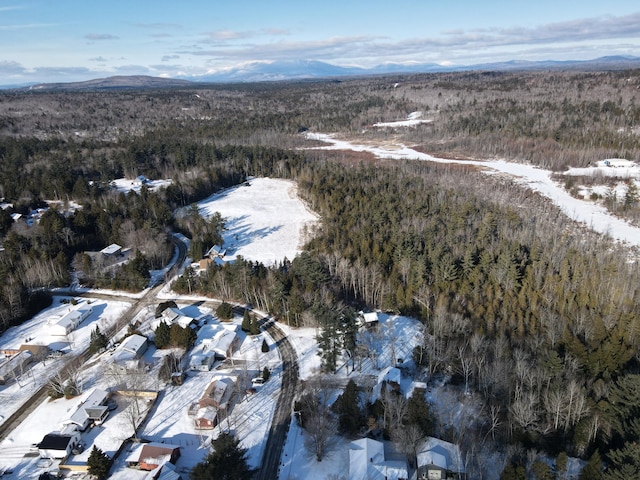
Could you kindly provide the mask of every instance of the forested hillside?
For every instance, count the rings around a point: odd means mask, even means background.
[[[159,268],[172,254],[170,231],[181,231],[194,240],[194,257],[217,241],[223,218],[202,219],[194,208],[176,219],[173,212],[254,175],[294,179],[308,205],[321,215],[321,225],[302,255],[271,268],[243,259],[224,267],[212,265],[202,276],[189,269],[173,288],[256,305],[293,326],[318,326],[325,369],[332,370],[342,351],[355,356],[351,310],[371,307],[414,316],[424,322],[424,344],[414,351],[414,361],[432,375],[446,375],[480,396],[486,414],[466,437],[466,451],[490,438],[500,450],[511,444],[513,465],[525,465],[527,450],[605,460],[610,478],[640,466],[638,412],[639,279],[635,253],[572,223],[546,200],[505,178],[485,175],[470,168],[403,161],[378,161],[366,155],[301,149],[309,144],[300,131],[336,132],[365,141],[392,139],[440,156],[502,157],[559,170],[611,157],[640,158],[640,105],[636,105],[640,71],[591,73],[470,73],[281,84],[204,87],[192,90],[124,91],[97,93],[3,92],[0,96],[0,195],[9,206],[0,213],[0,329],[20,321],[47,300],[41,288],[68,284],[75,269],[87,284],[137,290],[147,285],[149,268]],[[107,274],[84,253],[113,243],[126,245],[136,252],[134,260]],[[165,190],[122,193],[112,188],[114,178],[139,176],[173,180]],[[404,130],[371,127],[376,122],[402,119],[415,110],[431,121]],[[12,219],[11,213],[27,214],[51,200],[59,201],[33,226]],[[630,203],[626,214],[635,215],[639,207]]]

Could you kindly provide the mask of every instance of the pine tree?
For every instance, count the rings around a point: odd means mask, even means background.
[[[363,417],[360,409],[358,393],[357,387],[354,381],[350,380],[347,384],[343,393],[338,398],[334,404],[333,408],[338,416],[338,429],[341,434],[353,435],[357,433],[363,422]]]
[[[257,335],[260,333],[260,329],[259,324],[255,316],[252,316],[251,320],[251,324],[250,329],[252,335]]]
[[[107,479],[111,465],[111,458],[105,453],[94,445],[87,460],[88,472],[99,480]]]
[[[171,330],[169,326],[163,320],[158,326],[155,331],[155,338],[154,342],[157,348],[161,349],[165,348],[169,346],[171,341]]]
[[[264,353],[268,353],[269,351],[269,346],[264,338],[262,343],[261,350]]]
[[[89,349],[91,353],[99,352],[99,351],[107,346],[108,342],[106,335],[101,332],[97,325],[94,330],[91,332]]]
[[[251,318],[250,314],[248,310],[245,310],[243,314],[243,318],[241,326],[242,331],[249,333],[251,330]]]
[[[265,382],[269,380],[271,373],[268,367],[266,366],[263,368],[262,377],[264,381]]]
[[[239,441],[228,433],[222,433],[217,439],[212,442],[213,452],[208,455],[206,460],[196,465],[192,470],[190,476],[191,480],[207,480],[211,479],[224,480],[243,480],[250,479],[253,475],[256,472],[248,467],[246,455],[246,449],[239,447]]]
[[[600,455],[597,449],[585,465],[580,473],[579,480],[602,480],[602,463]]]
[[[222,320],[229,320],[234,317],[233,316],[233,309],[232,305],[226,302],[223,302],[217,307],[216,312],[216,316]]]

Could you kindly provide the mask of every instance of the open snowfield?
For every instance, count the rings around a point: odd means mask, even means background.
[[[199,203],[201,214],[206,217],[218,211],[226,221],[226,230],[223,234],[224,246],[227,251],[226,262],[240,256],[249,260],[262,262],[266,265],[272,265],[286,257],[290,260],[300,253],[306,236],[306,229],[312,227],[318,220],[317,216],[306,208],[297,195],[297,188],[294,182],[279,179],[263,178],[255,178],[242,185],[231,188],[221,193],[214,195]]]

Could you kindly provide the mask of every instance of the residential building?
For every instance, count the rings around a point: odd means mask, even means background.
[[[384,443],[368,438],[364,438],[353,442],[349,446],[349,480],[406,480],[409,478],[407,465],[405,461],[397,460],[389,460],[385,459]]]

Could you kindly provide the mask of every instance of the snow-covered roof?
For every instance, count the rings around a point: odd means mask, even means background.
[[[86,410],[102,406],[106,401],[109,395],[107,391],[101,389],[95,388],[89,392],[85,400],[82,401],[75,412],[67,419],[62,422],[63,425],[71,424],[75,424],[81,427],[87,423],[91,417],[90,412]]]
[[[465,470],[460,451],[457,445],[433,437],[429,437],[420,448],[417,457],[417,462],[418,466],[434,465],[453,472],[463,473]]]
[[[236,333],[233,331],[224,328],[218,331],[212,340],[210,348],[217,354],[221,356],[226,356],[232,344],[236,337]]]
[[[395,367],[389,366],[380,372],[378,376],[378,383],[382,383],[384,381],[397,383],[399,385],[401,382],[401,370]]]
[[[130,352],[135,354],[139,354],[140,350],[143,349],[147,341],[146,337],[136,334],[134,334],[129,336],[123,341],[119,347],[121,350]]]
[[[383,479],[379,471],[373,467],[376,464],[383,463],[385,460],[383,443],[369,438],[364,438],[352,442],[349,447],[349,479],[353,480],[368,479],[372,480]]]
[[[366,313],[361,313],[361,315],[365,323],[374,323],[379,321],[378,313],[376,312],[364,312]]]
[[[181,476],[177,473],[174,466],[170,463],[166,463],[158,467],[160,470],[160,476],[152,476],[157,480],[180,480]]]
[[[372,480],[396,480],[408,478],[408,472],[406,462],[400,461],[390,461],[385,459],[384,448],[384,443],[368,438],[364,438],[352,442],[349,447],[349,480],[359,480],[363,479]]]
[[[114,243],[106,247],[100,251],[103,255],[113,255],[121,251],[122,247],[119,245]]]
[[[199,409],[198,410],[195,417],[197,419],[204,419],[208,420],[213,421],[216,419],[217,415],[217,409],[213,408],[214,407],[206,406],[208,407],[203,407]]]

